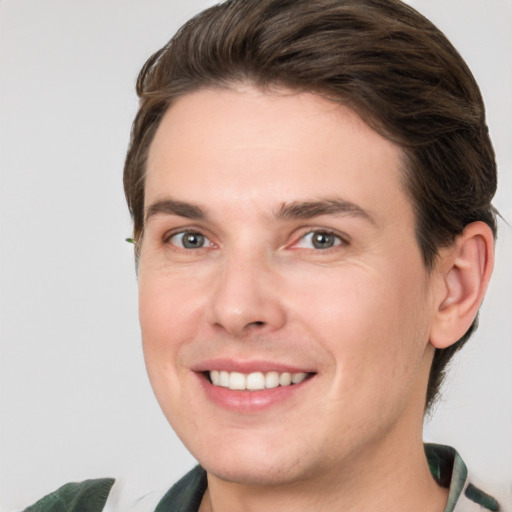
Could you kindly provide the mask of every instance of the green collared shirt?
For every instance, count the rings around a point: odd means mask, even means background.
[[[425,444],[425,452],[432,475],[441,486],[449,487],[449,495],[447,505],[444,512],[480,512],[491,511],[496,512],[500,510],[497,500],[473,485],[466,466],[456,451],[448,445]],[[85,480],[80,483],[68,483],[23,511],[26,512],[108,512],[112,511],[127,512],[116,507],[116,499],[112,490],[115,483],[114,479]],[[206,473],[200,466],[196,466],[172,487],[159,501],[154,512],[197,512],[207,486]],[[130,511],[148,510],[140,500],[139,508],[135,502]]]
[[[461,457],[456,450],[449,446],[434,444],[425,444],[425,451],[430,470],[434,478],[440,486],[449,487],[449,496],[444,512],[476,512],[491,511],[496,512],[501,509],[496,499],[482,491],[473,484],[467,468]]]

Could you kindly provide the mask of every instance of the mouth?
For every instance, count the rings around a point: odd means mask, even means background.
[[[312,368],[265,360],[235,360],[228,358],[217,358],[208,361],[204,361],[191,368],[203,390],[209,402],[235,413],[249,414],[258,413],[281,405],[293,407],[308,395],[304,395],[311,387],[310,383],[317,380],[318,372]]]
[[[315,373],[307,372],[284,372],[272,371],[264,372],[258,371],[249,373],[245,373],[223,370],[209,370],[202,373],[213,386],[217,387],[226,388],[235,391],[259,391],[284,387],[290,387],[301,383],[307,379],[312,377]]]

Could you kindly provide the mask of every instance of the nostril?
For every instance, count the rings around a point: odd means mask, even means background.
[[[266,322],[262,321],[254,321],[246,324],[244,328],[244,331],[251,331],[249,330],[260,328],[266,325]]]

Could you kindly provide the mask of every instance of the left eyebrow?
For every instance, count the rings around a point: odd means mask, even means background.
[[[301,219],[309,219],[323,215],[346,215],[363,218],[372,224],[376,224],[375,220],[369,212],[358,205],[350,201],[335,197],[331,197],[325,199],[309,201],[295,201],[288,203],[283,203],[274,216],[278,219],[286,220]]]

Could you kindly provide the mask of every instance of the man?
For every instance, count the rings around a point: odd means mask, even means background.
[[[395,0],[236,0],[213,7],[187,23],[167,45],[148,60],[139,77],[137,91],[141,99],[125,166],[125,191],[133,219],[140,294],[140,317],[147,370],[158,401],[171,425],[200,464],[163,497],[155,510],[211,511],[368,510],[466,511],[499,509],[498,502],[470,483],[464,463],[452,448],[422,445],[423,414],[435,401],[446,363],[470,335],[492,271],[495,222],[491,201],[496,187],[496,170],[480,92],[465,63],[441,33],[414,10]],[[58,499],[85,495],[90,510],[102,510],[113,481],[103,480],[64,489],[32,510],[49,510]]]

